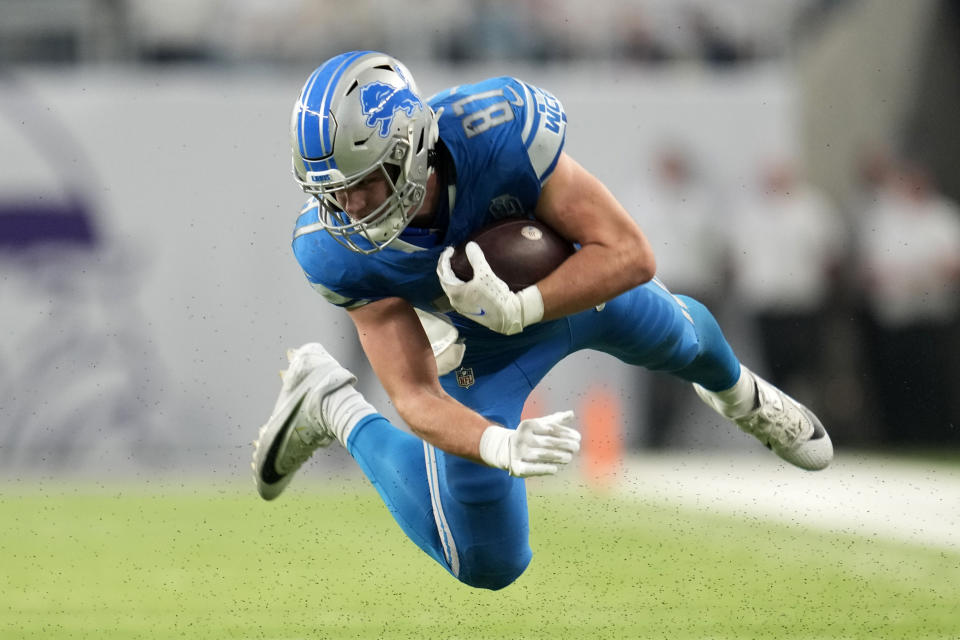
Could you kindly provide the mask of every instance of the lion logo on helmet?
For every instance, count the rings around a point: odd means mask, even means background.
[[[423,110],[422,102],[407,86],[399,88],[380,82],[372,82],[360,88],[360,101],[363,114],[367,116],[366,125],[372,128],[378,128],[379,135],[384,138],[388,137],[394,116],[398,110],[402,110],[411,118],[416,110]]]

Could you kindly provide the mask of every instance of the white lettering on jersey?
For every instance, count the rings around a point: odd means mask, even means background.
[[[499,100],[482,109],[468,110],[465,105],[491,98],[505,97],[502,89],[497,89],[468,96],[452,104],[451,108],[455,116],[460,117],[465,134],[469,138],[480,134],[496,126],[514,120],[514,115],[508,99]]]
[[[528,105],[522,135],[530,162],[542,184],[546,182],[552,172],[564,144],[566,124],[566,116],[559,100],[547,91],[521,82]]]

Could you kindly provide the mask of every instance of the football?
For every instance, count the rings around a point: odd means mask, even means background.
[[[512,291],[516,292],[538,282],[554,270],[575,251],[574,246],[548,226],[534,219],[509,218],[494,222],[476,231],[463,243],[457,246],[451,259],[451,267],[457,277],[465,281],[472,279],[473,271],[464,251],[466,243],[472,241],[477,242],[494,273],[504,281]]]

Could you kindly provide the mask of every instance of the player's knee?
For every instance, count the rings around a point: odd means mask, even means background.
[[[510,585],[522,574],[523,570],[518,571],[520,572],[507,574],[485,575],[472,576],[470,579],[460,579],[463,583],[474,588],[490,590],[494,591],[502,589]]]
[[[526,569],[530,562],[532,555],[528,547],[525,543],[523,552],[513,554],[498,552],[495,548],[491,549],[492,556],[482,549],[479,553],[468,553],[458,579],[463,583],[478,589],[498,590],[506,587],[513,583]]]

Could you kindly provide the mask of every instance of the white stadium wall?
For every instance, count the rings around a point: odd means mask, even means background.
[[[0,81],[0,234],[0,364],[0,463],[6,469],[121,471],[207,469],[224,474],[245,473],[252,438],[273,405],[286,347],[317,339],[364,377],[362,386],[389,415],[394,415],[361,359],[348,317],[311,291],[288,249],[292,225],[303,198],[290,178],[287,139],[288,110],[307,71],[243,73],[86,70],[78,73],[31,72]],[[565,103],[569,119],[567,151],[618,191],[645,177],[648,154],[662,140],[680,140],[701,157],[715,181],[730,190],[745,189],[762,158],[795,151],[794,97],[785,75],[772,68],[710,76],[694,70],[687,77],[607,68],[554,71],[534,68],[508,71],[551,90]],[[619,397],[625,429],[638,429],[638,373],[604,355],[579,354],[550,374],[537,400],[544,409],[579,408],[595,384]],[[412,65],[422,91],[432,92],[452,83],[503,72],[505,68],[450,71]],[[697,424],[685,441],[696,447],[727,442],[729,429]]]

